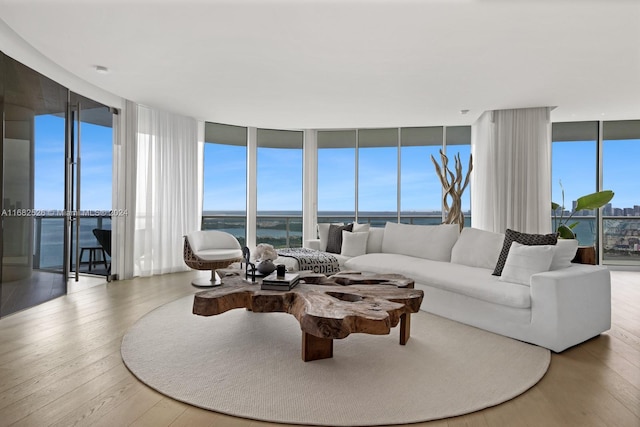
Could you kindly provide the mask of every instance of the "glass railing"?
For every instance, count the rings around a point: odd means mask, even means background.
[[[267,243],[272,245],[276,248],[295,247],[303,247],[302,236],[302,216],[276,215],[262,216],[258,215],[256,222],[256,243]]]
[[[203,215],[202,219],[201,228],[203,230],[218,230],[228,232],[237,238],[241,246],[245,246],[246,238],[246,215],[242,214],[225,214],[223,215]]]
[[[268,243],[277,248],[292,247],[303,247],[302,234],[302,215],[280,214],[257,215],[256,239],[257,243]],[[202,220],[202,230],[218,230],[225,231],[235,236],[243,247],[245,245],[246,225],[246,216],[242,214],[223,214],[217,215],[204,214]],[[441,214],[413,214],[402,214],[401,223],[424,225],[434,225],[442,223]],[[368,223],[375,227],[384,227],[387,222],[397,223],[397,216],[386,213],[366,213],[358,217],[358,223]],[[354,216],[342,214],[326,214],[320,213],[318,217],[318,223],[348,223],[354,221]],[[465,226],[470,227],[470,216],[465,216]]]
[[[33,269],[54,270],[62,270],[63,266],[64,242],[64,218],[60,216],[38,216],[34,218],[34,242],[33,265]],[[107,216],[80,216],[80,230],[79,247],[101,247],[93,234],[93,229],[97,228],[102,229],[111,229],[111,217]],[[71,263],[72,267],[72,271],[75,271],[75,260],[76,246],[72,245]],[[110,259],[107,255],[107,263]],[[85,262],[88,260],[81,260]]]
[[[610,262],[612,264],[619,263],[640,264],[640,217],[605,216],[603,219],[603,251],[602,258],[604,263]]]
[[[578,223],[572,230],[576,236],[580,246],[593,246],[596,241],[597,225],[596,216],[582,216],[578,217],[574,217],[569,220],[569,224]]]

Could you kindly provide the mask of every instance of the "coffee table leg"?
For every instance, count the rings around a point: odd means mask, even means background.
[[[411,313],[406,313],[401,315],[400,322],[400,339],[399,341],[400,345],[405,345],[410,337],[410,325]]]
[[[320,338],[302,331],[302,358],[304,362],[328,358],[333,358],[333,339]]]

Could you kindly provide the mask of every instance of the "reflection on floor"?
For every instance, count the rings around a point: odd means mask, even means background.
[[[79,279],[76,283],[74,274],[72,274],[72,277],[68,280],[67,285],[67,293],[69,294],[80,291],[99,285],[103,284],[107,281],[105,276],[97,276],[81,274],[79,275]]]
[[[71,275],[66,287],[61,273],[57,273],[34,270],[30,278],[13,281],[8,281],[0,284],[0,317],[2,317],[39,304],[69,293],[77,292],[106,282],[106,276],[99,276],[80,274],[78,283],[75,280],[75,274]]]
[[[19,280],[3,282],[1,285],[0,300],[0,316],[4,316],[39,304],[65,294],[66,289],[62,274],[40,271],[32,271],[31,277]]]

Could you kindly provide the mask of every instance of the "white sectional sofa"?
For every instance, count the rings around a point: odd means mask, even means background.
[[[559,241],[557,245],[525,246],[513,244],[502,276],[493,275],[506,235],[466,227],[460,234],[456,225],[423,226],[388,223],[385,228],[359,229],[360,233],[368,233],[365,248],[355,256],[338,255],[342,269],[386,273],[398,273],[414,279],[416,288],[423,290],[425,294],[421,309],[463,323],[560,352],[610,329],[611,310],[610,299],[610,273],[605,267],[570,263],[577,249],[577,241]],[[307,241],[308,248],[321,249],[323,241]]]

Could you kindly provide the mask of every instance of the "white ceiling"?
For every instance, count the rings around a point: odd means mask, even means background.
[[[471,0],[467,1],[261,0],[185,0],[0,0],[0,18],[37,50],[74,75],[117,95],[146,105],[215,122],[271,128],[332,128],[471,124],[485,110],[556,105],[552,121],[640,119],[640,0]],[[103,75],[95,72],[95,65],[107,66],[111,72]],[[471,110],[467,115],[460,115],[462,109]]]

